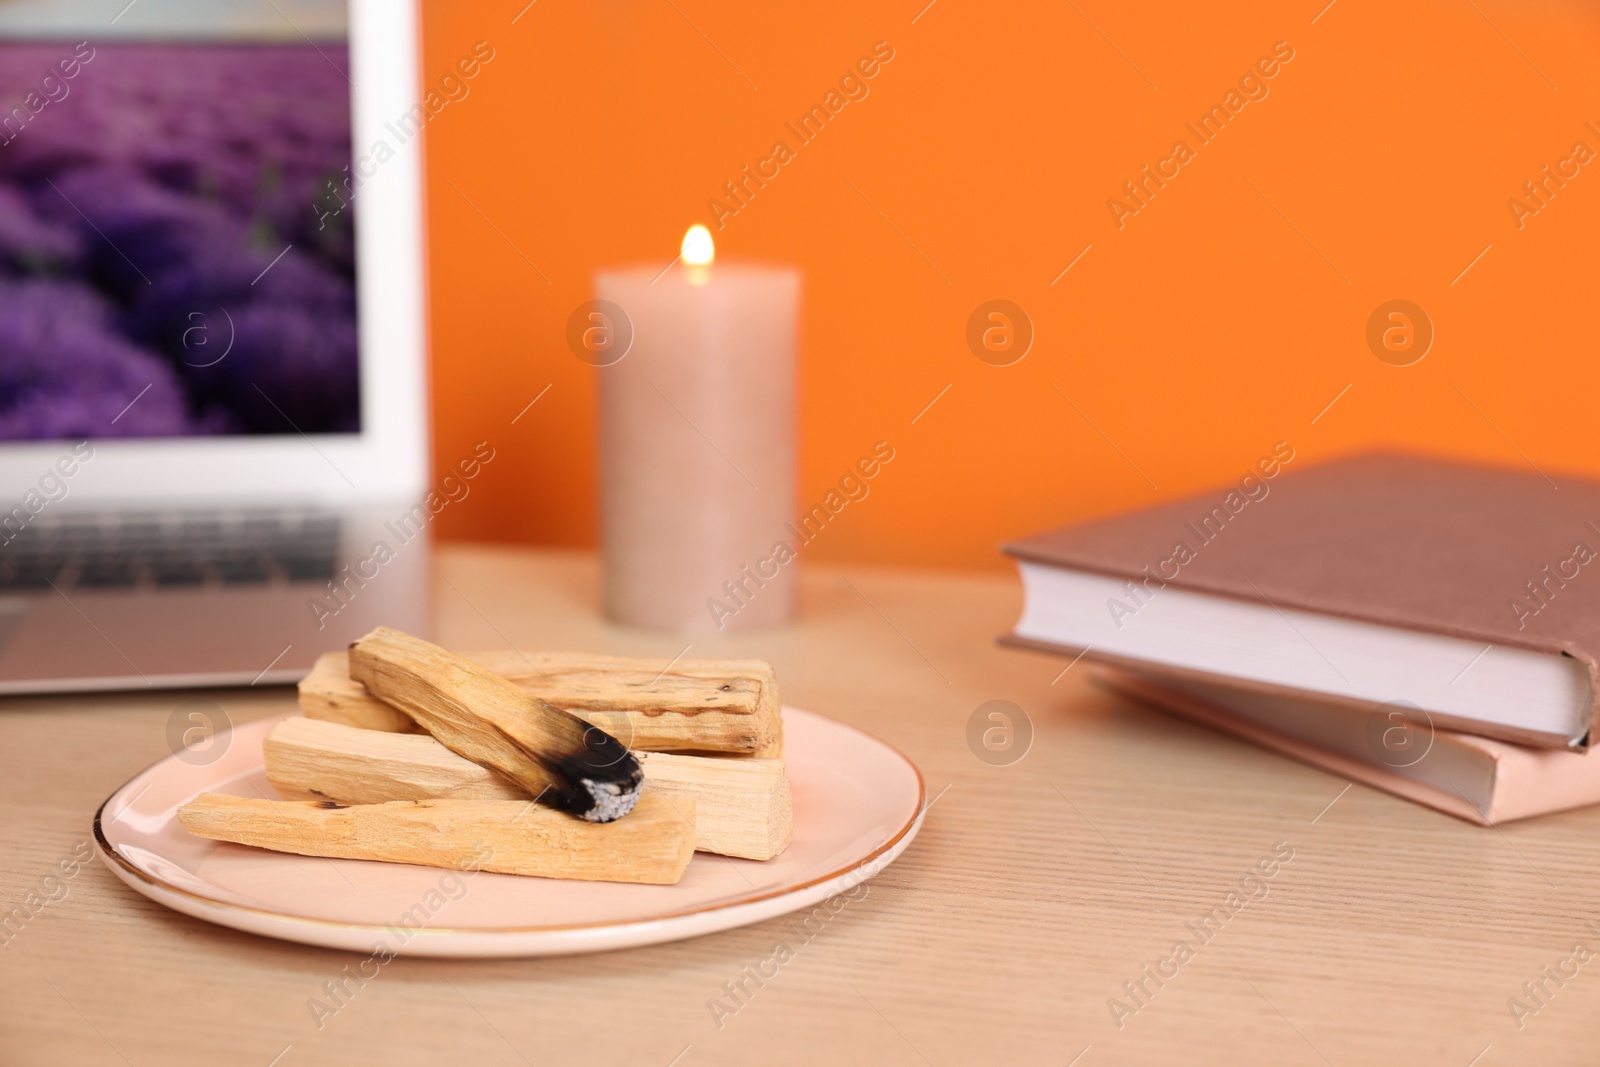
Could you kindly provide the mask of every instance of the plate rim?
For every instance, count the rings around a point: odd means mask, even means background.
[[[415,932],[415,940],[432,940],[574,934],[589,931],[621,935],[630,930],[678,920],[712,916],[788,896],[803,896],[807,891],[870,866],[881,857],[892,852],[891,862],[918,832],[928,805],[926,783],[919,767],[896,746],[847,722],[785,704],[783,710],[798,712],[853,731],[887,749],[910,769],[917,784],[917,797],[910,817],[885,842],[852,863],[807,881],[723,903],[631,920],[502,927],[427,927]],[[387,934],[387,927],[372,923],[348,922],[297,915],[216,899],[159,879],[129,862],[105,836],[102,819],[107,805],[134,782],[177,756],[171,753],[148,764],[110,792],[97,808],[92,821],[93,841],[102,858],[125,883],[138,890],[135,881],[159,893],[195,902],[198,908],[254,917],[261,920],[345,933]],[[266,715],[242,725],[249,726],[274,718],[280,720],[304,713],[296,709],[276,715]],[[174,908],[201,920],[226,925],[218,919]],[[229,926],[262,936],[274,936],[254,928]],[[142,894],[167,906],[172,906],[158,897]]]

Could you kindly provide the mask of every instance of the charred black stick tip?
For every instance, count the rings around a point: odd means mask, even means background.
[[[610,822],[627,815],[637,803],[644,779],[643,771],[634,755],[614,737],[596,728],[587,727],[577,753],[570,755],[555,755],[531,750],[501,729],[499,734],[551,773],[556,782],[545,787],[534,801],[592,822]]]
[[[601,772],[608,768],[622,764],[632,755],[625,743],[598,726],[590,725],[584,731],[582,742],[585,753],[580,759],[596,772]]]
[[[609,775],[603,778],[589,777],[580,761],[555,759],[546,761],[546,766],[564,780],[562,786],[550,789],[541,795],[538,802],[592,822],[609,822],[620,818],[632,811],[639,798],[643,775]]]
[[[550,796],[553,804],[588,821],[609,823],[631,812],[638,800],[643,782],[643,772],[635,757],[613,739],[609,739],[618,753],[586,751],[581,757],[550,759],[547,764],[569,787]]]

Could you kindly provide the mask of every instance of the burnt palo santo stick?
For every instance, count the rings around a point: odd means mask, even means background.
[[[350,677],[408,716],[453,752],[508,777],[537,801],[594,822],[607,822],[625,816],[636,804],[644,776],[635,757],[612,735],[518,689],[515,685],[480,666],[421,639],[382,626],[351,644],[349,652]]]
[[[582,653],[501,651],[461,652],[461,656],[510,681],[519,688],[612,733],[634,750],[673,752],[714,752],[775,758],[782,755],[782,727],[776,675],[770,663],[759,660],[642,659]],[[298,687],[300,705],[306,716],[368,729],[416,731],[411,719],[375,696],[350,675],[346,652],[322,654]]]
[[[277,801],[207,793],[178,808],[178,821],[195,836],[309,856],[383,861],[531,876],[599,881],[672,884],[680,880],[693,852],[693,801],[673,803],[662,797],[644,797],[631,818],[605,827],[583,821],[557,811],[535,807],[525,801],[426,800],[343,806],[327,801]]]
[[[267,778],[287,799],[324,799],[347,805],[423,799],[524,800],[528,795],[510,781],[458,755],[426,734],[383,732],[297,716],[278,722],[263,743]],[[697,850],[762,861],[781,853],[789,842],[793,820],[791,795],[782,760],[637,753],[645,773],[645,794],[659,793],[673,800],[688,795],[694,802]]]

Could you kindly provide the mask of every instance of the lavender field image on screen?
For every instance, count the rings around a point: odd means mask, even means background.
[[[346,49],[341,45],[0,43],[0,440],[358,432],[360,428],[354,251],[354,206],[347,183],[352,156]]]

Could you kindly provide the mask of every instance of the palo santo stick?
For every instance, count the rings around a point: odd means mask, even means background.
[[[636,759],[612,735],[526,693],[501,677],[425,641],[382,626],[350,645],[350,675],[386,702],[404,712],[453,752],[506,776],[538,801],[593,822],[606,822],[626,816],[637,800],[643,776]]]
[[[267,777],[285,798],[326,799],[348,805],[434,798],[485,800],[528,800],[526,793],[501,776],[455,754],[428,735],[381,732],[293,716],[276,725],[263,742]],[[676,802],[685,796],[694,800],[697,850],[762,861],[781,853],[788,843],[793,822],[790,790],[781,760],[689,756],[637,752],[645,774],[644,794],[659,793]]]
[[[690,803],[695,814],[697,850],[755,860],[767,860],[786,850],[792,833],[793,816],[791,792],[782,760],[773,759],[691,756],[669,753],[638,753],[645,772],[645,794],[659,793],[675,803]]]
[[[768,662],[756,660],[682,660],[675,662],[572,653],[524,653],[503,651],[465,653],[461,656],[507,679],[525,691],[605,729],[634,750],[681,752],[726,752],[773,758],[781,755],[781,721],[775,672]],[[323,654],[299,686],[299,703],[307,716],[369,729],[412,731],[417,728],[407,716],[381,701],[351,676],[345,652]]]
[[[276,801],[207,793],[180,807],[178,821],[194,835],[301,855],[408,863],[457,869],[476,869],[518,875],[598,881],[674,884],[680,879],[693,853],[693,802],[673,804],[662,797],[644,797],[630,818],[607,826],[589,823],[560,812],[518,801],[423,800],[340,807],[327,801]]]
[[[363,729],[298,716],[285,719],[271,730],[262,744],[267,777],[282,797],[290,799],[319,799],[349,805],[425,799],[530,800],[530,794],[507,779],[455,753],[426,733],[395,733]]]
[[[297,685],[299,707],[307,718],[335,722],[358,728],[391,732],[424,732],[409,716],[369,694],[361,683],[350,679],[348,653],[341,651],[321,654],[309,672]],[[480,657],[473,654],[463,654],[466,658],[485,666]]]

